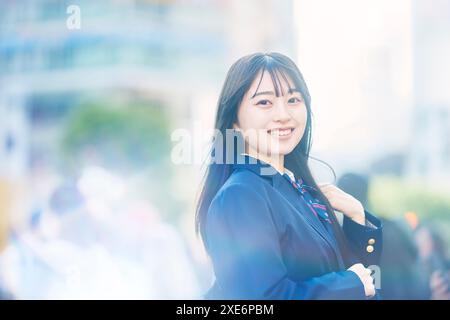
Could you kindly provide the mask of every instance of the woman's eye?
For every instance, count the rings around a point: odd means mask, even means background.
[[[261,105],[266,106],[270,105],[271,102],[268,100],[262,100],[258,101],[257,105]]]
[[[301,100],[299,98],[293,97],[289,99],[288,102],[289,103],[296,103],[294,104],[301,102]]]

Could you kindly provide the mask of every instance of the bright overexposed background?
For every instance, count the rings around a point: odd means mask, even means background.
[[[106,1],[6,0],[0,2],[0,291],[19,299],[94,298],[192,299],[201,297],[213,282],[213,271],[200,241],[194,233],[194,209],[203,171],[195,150],[190,164],[173,164],[171,153],[174,143],[170,137],[175,130],[184,129],[193,134],[193,144],[206,142],[213,124],[218,96],[228,68],[238,57],[258,51],[278,51],[292,57],[303,73],[312,97],[314,128],[312,155],[331,164],[338,178],[348,171],[370,176],[370,206],[378,215],[411,225],[410,216],[435,225],[449,243],[450,225],[450,1],[446,0],[340,0],[126,0]],[[67,27],[69,5],[77,5],[80,15],[80,29]],[[319,180],[332,180],[331,172],[317,161],[311,164]]]

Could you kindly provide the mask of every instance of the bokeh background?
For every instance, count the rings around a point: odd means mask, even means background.
[[[403,284],[415,281],[418,289],[406,289],[392,298],[449,298],[432,282],[437,270],[446,281],[450,227],[450,0],[340,0],[219,0],[23,1],[1,0],[0,5],[0,297],[16,299],[198,299],[208,289],[213,279],[211,267],[200,240],[194,233],[194,209],[204,168],[198,156],[212,128],[218,96],[227,70],[234,61],[243,55],[259,51],[278,51],[289,56],[298,64],[310,89],[314,116],[313,156],[333,166],[338,179],[350,172],[363,176],[368,184],[367,208],[386,219],[387,273],[393,284],[411,265],[415,268]],[[192,161],[180,164],[173,161],[174,132],[180,128],[192,134]],[[314,160],[311,164],[318,180],[331,180],[330,169]],[[400,252],[411,254],[401,261],[394,261]],[[399,233],[404,235],[404,243],[398,243]],[[74,17],[80,28],[71,28]]]

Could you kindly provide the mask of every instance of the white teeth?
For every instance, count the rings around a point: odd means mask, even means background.
[[[273,130],[270,130],[269,134],[270,133],[272,135],[281,136],[285,136],[291,133],[292,131],[292,129],[286,129],[282,130],[277,129]]]

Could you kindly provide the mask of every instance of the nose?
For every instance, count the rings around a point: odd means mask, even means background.
[[[279,122],[284,122],[291,119],[291,116],[287,108],[287,105],[282,101],[277,102],[274,109],[274,115],[273,120]]]

